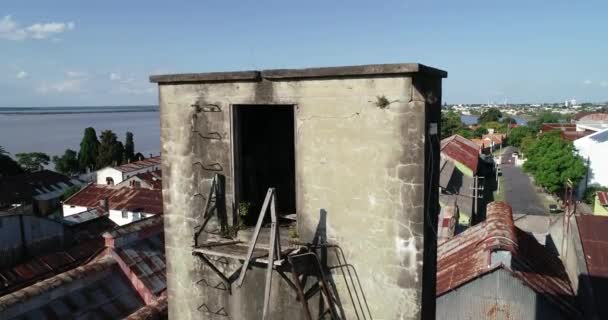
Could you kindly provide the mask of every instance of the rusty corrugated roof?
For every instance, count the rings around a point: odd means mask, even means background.
[[[160,214],[163,212],[162,199],[162,194],[161,190],[155,190],[136,188],[125,187],[119,188],[111,186],[90,184],[63,202],[66,205],[80,206],[90,208],[94,208],[100,206],[100,200],[108,199],[109,209],[115,210],[126,210],[134,212],[142,212],[152,214]]]
[[[537,293],[542,295],[551,301],[563,311],[576,317],[578,312],[569,280],[562,264],[558,257],[554,255],[536,241],[534,237],[515,227],[513,221],[511,207],[503,202],[493,202],[488,205],[486,221],[472,227],[444,243],[438,246],[437,253],[438,258],[436,292],[440,296],[483,275],[500,268],[510,271],[513,276],[519,279]],[[491,257],[492,252],[507,251],[511,253],[511,266],[509,267],[501,263],[493,263]]]
[[[37,283],[25,289],[0,297],[0,313],[10,318],[37,319],[119,319],[127,316],[142,307],[143,303],[130,285],[127,279],[120,273],[116,262],[110,258],[105,258],[90,264],[73,269],[64,273]],[[92,283],[83,283],[84,279],[92,279]]]
[[[56,275],[60,273],[80,265],[98,253],[103,248],[104,241],[100,236],[95,239],[83,242],[78,245],[65,250],[42,255],[14,267],[0,270],[0,296],[28,286],[36,282]]]
[[[595,215],[576,215],[576,220],[579,232],[584,255],[587,267],[594,293],[600,303],[608,294],[608,286],[606,282],[608,278],[608,217]]]
[[[608,206],[608,192],[606,191],[598,191],[596,194],[601,206]]]
[[[159,191],[162,187],[162,170],[154,170],[156,171],[147,172],[138,174],[137,177],[138,177],[147,183],[152,186],[153,189],[159,189]]]
[[[133,162],[125,164],[116,167],[114,168],[124,173],[126,173],[147,168],[147,167],[151,167],[156,166],[161,164],[161,156],[154,156],[156,157],[152,157],[138,161]]]
[[[473,142],[459,135],[453,135],[447,138],[446,138],[441,141],[441,154],[457,162],[461,163],[476,173],[477,171],[479,160],[479,146]]]

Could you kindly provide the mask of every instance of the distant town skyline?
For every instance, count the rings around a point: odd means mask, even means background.
[[[240,2],[234,1],[211,2],[191,1],[176,3],[149,1],[106,1],[102,3],[84,3],[72,0],[54,1],[4,1],[0,13],[0,107],[135,105],[157,105],[157,90],[147,79],[150,74],[332,66],[382,63],[417,62],[448,71],[448,78],[444,81],[443,100],[449,104],[488,103],[557,103],[572,99],[582,102],[608,102],[608,68],[605,17],[608,7],[606,1],[587,1],[583,3],[560,1],[531,2],[518,0],[500,3],[477,0],[453,2],[435,1],[385,1],[381,3],[360,1],[346,3],[322,1],[293,2],[277,1]]]

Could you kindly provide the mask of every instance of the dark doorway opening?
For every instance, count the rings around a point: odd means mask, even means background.
[[[268,188],[272,187],[276,188],[277,200],[277,215],[283,215],[296,213],[295,177],[294,105],[235,105],[234,110],[235,168],[235,179],[237,208],[248,207],[247,214],[241,217],[246,226],[255,224],[263,203]]]

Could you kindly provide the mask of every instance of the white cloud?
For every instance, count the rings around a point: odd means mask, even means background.
[[[590,80],[584,80],[583,83],[585,85],[591,85],[593,82]]]
[[[121,79],[122,78],[120,74],[116,73],[110,73],[109,78],[110,76],[110,80],[115,81],[117,81]]]
[[[74,78],[78,78],[86,76],[86,73],[77,71],[66,71],[65,73],[67,77]]]
[[[5,15],[0,21],[0,39],[13,40],[38,39],[46,39],[53,36],[67,31],[74,30],[75,26],[74,22],[69,22],[65,23],[61,22],[41,23],[36,23],[27,27],[22,27],[15,21],[14,21],[10,15]]]
[[[17,79],[24,79],[28,77],[28,73],[24,71],[21,71],[17,73],[16,76]]]
[[[602,81],[601,80],[600,85],[602,87],[608,87],[608,81],[604,81],[606,80]]]
[[[114,93],[124,94],[135,95],[147,95],[152,94],[156,92],[155,87],[137,87],[121,86],[116,90],[115,89]]]
[[[60,93],[77,92],[81,91],[83,80],[79,79],[67,79],[69,80],[64,80],[54,83],[48,84],[50,83],[43,83],[37,90],[38,92],[43,94],[52,93]]]

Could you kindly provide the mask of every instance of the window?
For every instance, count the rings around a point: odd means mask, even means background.
[[[277,191],[277,197],[278,213],[283,215],[296,213],[295,176],[295,142],[294,105],[235,105],[233,127],[235,140],[234,161],[235,173],[236,195],[238,203],[250,203],[249,215],[242,221],[250,226],[255,223],[269,187],[275,187]]]
[[[141,213],[137,212],[134,212],[133,214],[133,218],[134,220],[138,220],[141,219]]]
[[[122,218],[126,218],[124,219],[128,218],[128,214],[127,210],[122,210]]]
[[[106,180],[107,185],[114,185],[114,181],[112,177],[107,177]]]

